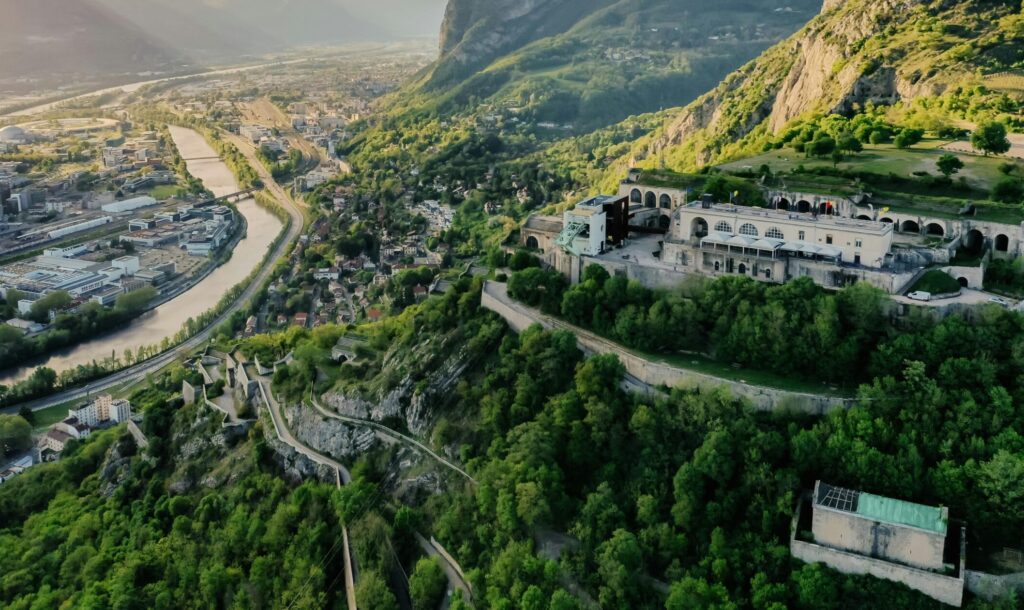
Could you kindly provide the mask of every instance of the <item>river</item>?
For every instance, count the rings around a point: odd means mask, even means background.
[[[46,366],[59,372],[83,364],[108,358],[113,352],[120,358],[126,348],[135,351],[139,346],[159,344],[164,337],[173,337],[189,318],[194,318],[215,306],[225,292],[249,275],[260,263],[283,227],[280,220],[249,198],[237,203],[237,208],[247,221],[247,234],[236,246],[229,261],[215,270],[193,288],[136,319],[125,328],[56,353],[33,365],[0,372],[0,383],[9,384],[26,378],[38,366]],[[218,197],[240,190],[234,177],[225,164],[217,158],[187,162],[188,170]],[[171,136],[184,159],[216,157],[216,153],[198,132],[193,130],[171,126]]]
[[[273,66],[283,66],[310,61],[306,58],[266,63],[255,65],[226,68],[191,74],[160,78],[132,83],[74,95],[70,97],[45,103],[21,110],[0,114],[0,117],[25,116],[32,116],[47,112],[71,101],[113,93],[132,93],[145,86],[160,83],[195,78],[229,75],[256,70]]]

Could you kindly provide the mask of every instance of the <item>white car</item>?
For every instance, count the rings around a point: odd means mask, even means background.
[[[988,302],[999,305],[1005,307],[1010,307],[1010,302],[1003,298],[993,296],[988,299]]]
[[[906,295],[910,299],[920,301],[931,301],[931,293],[924,291],[915,291]]]

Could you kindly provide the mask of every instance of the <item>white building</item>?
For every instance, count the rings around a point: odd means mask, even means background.
[[[124,399],[114,399],[109,393],[98,397],[92,402],[75,409],[70,409],[68,416],[75,419],[88,427],[95,427],[105,422],[121,423],[127,421],[131,415],[131,406],[129,401]]]
[[[123,256],[112,260],[111,265],[115,268],[120,269],[124,275],[133,275],[140,270],[140,259],[136,256]]]
[[[604,211],[605,197],[596,197],[580,203],[574,208],[564,212],[563,229],[556,241],[556,243],[575,255],[592,256],[603,253],[607,235],[607,216]]]
[[[157,204],[157,200],[152,197],[146,196],[142,196],[106,204],[101,206],[102,210],[109,213],[118,213],[127,212],[146,207],[152,206]]]

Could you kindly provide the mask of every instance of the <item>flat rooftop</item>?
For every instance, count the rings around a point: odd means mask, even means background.
[[[948,520],[944,510],[939,507],[934,507],[829,485],[823,482],[819,484],[814,504],[835,510],[851,513],[868,520],[913,527],[945,535],[948,527]]]
[[[728,214],[739,217],[810,223],[828,225],[843,229],[880,234],[890,233],[894,230],[892,224],[873,221],[860,220],[830,215],[803,213],[792,211],[759,208],[729,204],[713,204],[706,209],[700,201],[685,205],[683,209],[689,212]]]

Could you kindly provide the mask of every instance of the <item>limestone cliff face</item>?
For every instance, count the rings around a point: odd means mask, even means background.
[[[681,110],[658,132],[636,149],[629,162],[647,166],[657,160],[677,169],[688,170],[715,162],[737,142],[751,135],[776,133],[793,119],[811,112],[843,112],[863,103],[890,104],[920,96],[940,94],[951,81],[950,73],[909,71],[905,67],[917,51],[907,40],[894,36],[888,48],[882,33],[912,21],[925,3],[921,0],[825,0],[821,14],[791,38],[779,44],[725,79],[718,87]]]
[[[383,376],[391,377],[391,381],[383,385],[371,384],[372,389],[359,395],[349,392],[329,392],[322,397],[323,404],[341,415],[381,423],[402,421],[406,429],[416,436],[426,436],[438,417],[437,407],[444,404],[450,397],[462,375],[471,363],[465,346],[455,332],[446,336],[430,338],[412,346],[397,345],[385,354],[382,365]]]
[[[571,26],[597,9],[611,3],[610,0],[449,0],[440,34],[440,57],[426,82],[428,86],[439,87],[451,84],[484,67],[503,54],[542,38],[566,31]]]

